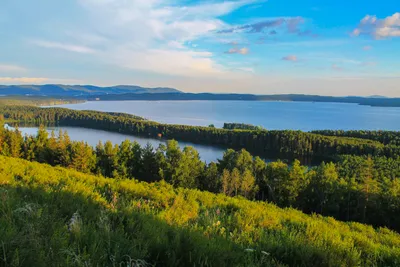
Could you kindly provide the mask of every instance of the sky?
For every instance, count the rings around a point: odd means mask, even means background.
[[[63,1],[47,0],[2,0],[0,6],[0,84],[89,84],[103,86],[127,84],[151,87],[172,87],[188,92],[279,94],[294,93],[328,95],[380,95],[400,97],[400,6],[397,0],[376,1],[368,0],[233,0],[229,1],[203,0],[70,0]]]

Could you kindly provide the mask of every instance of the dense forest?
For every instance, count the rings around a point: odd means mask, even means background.
[[[236,129],[249,130],[264,130],[264,128],[260,126],[256,126],[251,124],[237,123],[224,123],[223,128],[224,129],[228,129],[232,130]]]
[[[366,139],[373,140],[380,142],[386,145],[394,145],[399,146],[400,144],[400,132],[396,131],[379,131],[357,130],[346,131],[340,130],[319,130],[317,131],[312,131],[312,133],[314,133],[328,136],[347,137]]]
[[[293,209],[281,209],[272,204],[250,201],[240,197],[235,198],[192,189],[176,188],[164,182],[148,183],[124,179],[108,179],[48,165],[28,162],[24,160],[0,156],[0,266],[178,266],[354,266],[400,266],[400,235],[385,228],[377,228],[357,223],[343,223],[328,217],[306,215]]]
[[[356,221],[371,224],[375,226],[385,226],[399,231],[400,219],[398,215],[400,211],[400,157],[396,158],[342,155],[336,163],[322,163],[315,167],[305,167],[297,159],[290,165],[280,161],[265,163],[260,157],[254,157],[244,149],[237,151],[227,149],[221,160],[207,164],[201,161],[198,152],[192,147],[180,148],[177,141],[170,140],[167,144],[154,148],[149,145],[142,147],[136,142],[125,141],[119,145],[110,142],[100,143],[94,148],[83,142],[71,141],[67,133],[50,134],[42,127],[36,136],[22,136],[18,130],[14,131],[3,129],[0,132],[0,155],[18,157],[33,161],[71,168],[86,173],[98,174],[111,178],[126,178],[149,182],[165,181],[173,186],[196,189],[233,196],[241,196],[251,200],[255,199],[272,202],[281,207],[295,207],[307,213],[317,213],[346,221]]]
[[[45,108],[18,106],[0,107],[0,113],[9,121],[32,122],[38,124],[54,123],[61,126],[76,126],[118,132],[127,134],[151,137],[155,138],[159,137],[204,144],[218,145],[228,148],[239,149],[243,148],[255,155],[267,158],[277,158],[298,159],[305,163],[337,160],[338,156],[347,154],[363,156],[381,156],[396,158],[400,155],[400,146],[389,144],[384,144],[378,141],[366,139],[337,136],[328,136],[314,133],[286,130],[275,131],[259,130],[233,130],[207,127],[163,124],[151,121],[143,120],[142,118],[127,114],[107,113],[95,111],[79,111],[60,108]]]

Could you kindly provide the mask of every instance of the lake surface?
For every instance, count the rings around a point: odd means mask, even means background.
[[[59,130],[67,131],[71,139],[75,141],[82,141],[86,142],[93,147],[97,145],[99,141],[105,142],[109,140],[114,144],[118,144],[122,143],[126,139],[133,141],[137,141],[142,147],[149,143],[156,149],[161,143],[166,144],[167,140],[146,138],[99,130],[89,129],[77,127],[48,127],[47,130],[50,134],[53,129],[57,136]],[[222,159],[223,153],[226,149],[218,147],[204,145],[194,144],[187,142],[179,142],[179,144],[182,149],[186,146],[193,146],[199,153],[202,160],[208,163],[212,161],[217,161],[217,159]],[[24,136],[26,134],[31,135],[37,135],[38,127],[22,127],[18,129],[23,133]],[[13,128],[6,126],[9,128]]]
[[[231,122],[246,123],[261,126],[267,129],[287,129],[307,131],[323,129],[362,130],[400,130],[400,108],[394,107],[377,107],[363,106],[355,104],[337,103],[288,102],[239,101],[92,101],[84,103],[61,105],[61,107],[79,110],[91,110],[128,113],[144,117],[148,119],[164,123],[205,126],[213,124],[217,127],[222,127],[224,122]]]

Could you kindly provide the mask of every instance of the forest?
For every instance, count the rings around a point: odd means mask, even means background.
[[[260,126],[256,126],[251,124],[237,123],[224,123],[223,128],[224,129],[228,129],[232,130],[236,129],[249,130],[265,130],[264,128]]]
[[[317,131],[312,131],[312,133],[324,135],[328,136],[347,137],[366,139],[377,141],[386,145],[394,145],[399,146],[400,144],[400,132],[394,131],[379,131],[357,130],[345,131],[341,130],[321,130]]]
[[[303,166],[297,159],[290,165],[281,161],[267,163],[259,157],[254,157],[244,149],[239,150],[227,149],[220,161],[206,164],[200,160],[199,153],[192,147],[180,148],[178,142],[173,140],[156,148],[149,145],[142,147],[136,142],[125,141],[118,145],[110,142],[100,143],[94,148],[83,142],[71,141],[66,132],[53,133],[49,136],[48,132],[42,126],[36,136],[22,136],[18,129],[13,131],[2,128],[0,135],[0,155],[14,157],[74,169],[84,173],[96,174],[111,178],[126,178],[149,182],[164,181],[176,187],[190,188],[233,196],[241,196],[250,200],[269,201],[281,207],[294,207],[306,213],[316,213],[345,221],[355,221],[370,224],[374,226],[383,226],[399,231],[400,219],[397,215],[400,211],[400,157],[395,158],[347,155],[343,156],[336,162],[323,163],[314,167]]]
[[[400,157],[397,153],[397,132],[365,131],[322,131],[314,132],[223,129],[161,124],[128,114],[21,106],[2,106],[0,112],[0,266],[242,266],[310,266],[318,262],[318,266],[400,266]],[[66,131],[48,133],[44,125],[49,123],[60,125],[79,126],[149,136],[168,136],[168,144],[154,147],[127,140],[119,144],[100,142],[94,148],[83,141],[72,141]],[[330,160],[323,160],[313,165],[305,165],[295,157],[290,161],[266,162],[246,149],[255,145],[294,156],[318,156],[328,153]],[[193,147],[181,147],[172,137],[212,144],[217,135],[217,143],[227,147],[223,157],[216,162],[204,163]],[[3,127],[5,122],[42,124],[35,136],[23,136],[18,129],[12,130]]]
[[[239,149],[243,148],[255,155],[265,158],[275,158],[298,159],[303,163],[319,163],[323,161],[336,161],[340,155],[348,154],[362,156],[384,156],[390,158],[397,158],[400,154],[400,146],[391,143],[385,144],[375,140],[342,136],[329,136],[321,134],[288,130],[276,130],[272,131],[262,130],[234,130],[209,127],[164,124],[146,120],[132,115],[116,113],[109,113],[94,111],[79,111],[60,108],[41,108],[29,106],[5,106],[0,108],[0,112],[6,121],[23,122],[31,122],[37,125],[51,123],[62,126],[76,126],[118,132],[127,134],[157,138],[174,139],[180,141],[187,141],[195,143],[215,145],[228,148]]]

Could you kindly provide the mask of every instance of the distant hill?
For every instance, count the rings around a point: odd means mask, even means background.
[[[243,94],[185,93],[176,89],[167,87],[147,88],[138,86],[126,85],[122,85],[107,87],[102,87],[90,85],[64,85],[48,84],[46,85],[0,85],[0,96],[13,96],[56,97],[61,99],[72,98],[83,101],[89,100],[90,101],[99,100],[103,101],[144,100],[153,100],[157,101],[166,100],[174,101],[181,100],[219,100],[242,101],[284,101],[307,102],[353,103],[363,105],[389,107],[400,107],[400,98],[391,98],[375,95],[366,97],[352,96],[339,97],[314,95],[294,94],[261,95]]]
[[[368,98],[388,98],[388,97],[380,95],[370,95],[372,96],[368,96]]]
[[[4,85],[0,85],[0,95],[23,95],[46,96],[87,96],[94,95],[117,94],[140,94],[145,93],[149,94],[156,93],[178,93],[182,92],[176,89],[160,87],[156,88],[146,88],[138,86],[121,85],[109,87],[101,87],[89,85],[64,85],[48,84],[46,85],[12,85],[8,86]]]
[[[359,97],[350,96],[346,97],[321,96],[317,95],[290,94],[272,95],[233,94],[222,94],[200,93],[197,94],[193,93],[178,93],[162,94],[158,93],[148,94],[150,93],[136,94],[129,93],[127,94],[119,94],[99,95],[86,98],[88,100],[97,100],[108,101],[112,100],[116,101],[129,100],[153,100],[157,101],[166,100],[219,100],[242,101],[284,101],[307,102],[318,102],[341,103],[350,103],[363,105],[393,107],[400,107],[400,98],[381,98]]]

